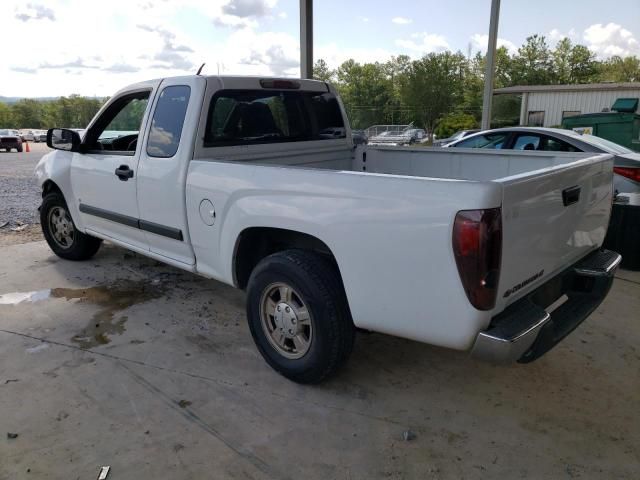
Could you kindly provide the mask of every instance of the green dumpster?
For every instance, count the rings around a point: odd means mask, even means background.
[[[562,128],[591,134],[614,142],[636,151],[640,151],[640,116],[636,112],[638,108],[638,98],[622,98],[617,100],[612,107],[612,112],[586,114],[569,117],[562,120]]]

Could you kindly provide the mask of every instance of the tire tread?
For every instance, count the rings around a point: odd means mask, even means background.
[[[353,348],[355,332],[343,286],[335,266],[319,254],[303,250],[293,249],[278,252],[264,258],[254,270],[248,283],[251,290],[255,276],[269,269],[276,263],[286,262],[295,266],[307,275],[316,287],[316,294],[324,304],[328,313],[322,318],[330,338],[327,351],[323,352],[324,360],[320,368],[311,367],[304,371],[293,374],[286,371],[277,364],[271,361],[264,351],[264,347],[256,340],[256,344],[267,361],[272,367],[288,378],[300,383],[312,384],[321,382],[335,373],[347,360]]]
[[[102,240],[83,233],[76,228],[74,223],[75,234],[74,245],[69,249],[63,249],[58,247],[48,230],[47,215],[50,206],[63,206],[68,212],[68,207],[64,198],[59,192],[53,191],[44,196],[40,211],[40,222],[44,237],[52,251],[60,257],[68,260],[77,261],[87,260],[94,256],[101,246]]]

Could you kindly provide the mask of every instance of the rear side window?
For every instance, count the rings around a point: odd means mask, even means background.
[[[516,139],[515,143],[512,148],[515,150],[538,150],[540,146],[540,140],[541,142],[540,136],[536,135],[519,135]]]
[[[336,97],[330,93],[269,90],[229,90],[219,92],[212,98],[209,109],[204,142],[204,147],[229,146],[345,138],[346,134],[341,111]]]
[[[579,149],[561,140],[549,137],[545,137],[543,140],[542,150],[547,151],[575,152],[579,152]]]
[[[149,138],[147,144],[147,154],[152,157],[169,158],[176,154],[179,144],[184,122],[190,95],[190,86],[170,86],[164,88],[157,103],[153,116]]]

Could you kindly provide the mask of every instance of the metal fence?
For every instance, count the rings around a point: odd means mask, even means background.
[[[399,135],[409,128],[413,128],[413,124],[399,125],[373,125],[365,129],[365,133],[369,139],[370,138],[377,136],[385,132],[389,132],[388,135]]]

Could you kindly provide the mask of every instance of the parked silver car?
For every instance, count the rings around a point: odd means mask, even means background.
[[[614,186],[616,193],[640,193],[640,154],[613,142],[591,135],[578,133],[570,130],[536,127],[510,127],[483,131],[446,145],[446,147],[500,149],[578,152],[586,152],[609,153],[615,155],[614,166]]]
[[[21,139],[24,141],[32,142],[36,141],[36,134],[34,130],[28,129],[22,129],[19,131]]]
[[[47,130],[36,130],[35,132],[34,130],[35,136],[35,142],[46,142],[47,138]]]

